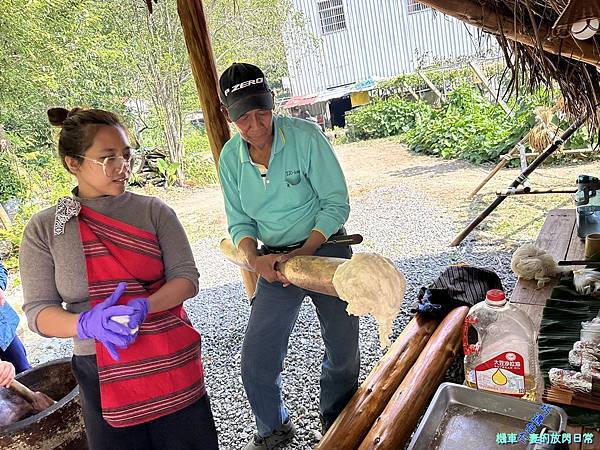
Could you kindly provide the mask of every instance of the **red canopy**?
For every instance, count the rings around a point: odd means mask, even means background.
[[[290,108],[298,106],[309,105],[314,103],[316,99],[315,95],[311,96],[294,96],[292,97],[285,103],[284,108]]]

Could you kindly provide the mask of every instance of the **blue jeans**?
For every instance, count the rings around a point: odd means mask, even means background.
[[[25,371],[31,369],[31,366],[27,358],[26,351],[24,346],[18,337],[16,336],[4,352],[0,348],[0,360],[11,362],[14,366],[17,374]]]
[[[358,345],[359,327],[358,317],[348,315],[345,310],[346,303],[338,298],[304,290],[292,285],[284,288],[280,282],[269,283],[260,277],[251,305],[251,312],[242,347],[241,366],[243,384],[256,420],[258,432],[263,438],[271,435],[290,415],[283,401],[281,387],[282,383],[281,374],[291,332],[297,319],[304,296],[310,296],[316,308],[325,347],[320,380],[320,410],[326,424],[331,424],[357,390],[360,365],[360,358]],[[316,255],[350,258],[351,252],[350,247],[329,247],[317,251]]]

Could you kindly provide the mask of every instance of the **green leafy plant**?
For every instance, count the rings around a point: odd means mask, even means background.
[[[18,197],[24,192],[25,186],[19,175],[17,163],[10,153],[6,152],[0,152],[0,202],[6,201],[12,197]]]
[[[167,185],[174,185],[177,180],[177,170],[181,164],[177,162],[168,162],[164,159],[160,159],[156,161],[156,166],[160,174],[164,176],[166,180]]]
[[[353,141],[386,137],[405,133],[422,121],[425,120],[432,114],[433,110],[431,106],[424,101],[413,102],[407,101],[396,97],[385,100],[381,100],[357,109],[348,114],[346,118],[347,124],[347,134],[348,140]]]
[[[513,105],[513,114],[509,117],[499,105],[493,104],[483,97],[479,91],[467,83],[460,85],[448,95],[447,102],[418,127],[413,128],[403,138],[412,150],[448,158],[462,158],[477,163],[494,160],[514,146],[534,124],[533,106],[525,99]]]
[[[186,175],[186,183],[192,186],[203,187],[217,182],[216,170],[209,143],[207,134],[203,131],[192,129],[185,133],[184,144],[185,153],[184,158],[184,167]]]

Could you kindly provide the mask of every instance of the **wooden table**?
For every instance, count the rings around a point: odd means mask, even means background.
[[[553,256],[555,260],[569,260],[584,259],[584,242],[577,236],[575,222],[575,209],[556,209],[549,212],[536,240],[536,245]],[[510,298],[511,302],[519,306],[528,313],[538,329],[542,318],[544,307],[553,287],[558,283],[559,277],[555,277],[542,288],[537,290],[537,282],[533,280],[519,280]],[[567,432],[573,433],[594,433],[593,444],[571,444],[569,448],[573,450],[600,450],[600,430],[573,425],[568,425]]]

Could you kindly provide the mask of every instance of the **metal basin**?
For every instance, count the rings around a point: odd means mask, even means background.
[[[451,383],[443,383],[438,389],[409,445],[407,450],[496,450],[506,450],[507,444],[496,444],[496,433],[514,434],[519,435],[537,414],[541,413],[539,404],[513,397],[496,394]],[[561,432],[565,430],[567,423],[567,414],[560,408],[550,405],[551,410],[535,433],[539,433],[544,425],[550,430]],[[523,444],[507,446],[512,448],[526,448]]]
[[[46,410],[4,427],[0,427],[0,450],[31,450],[35,449],[44,450],[87,450],[82,413],[79,398],[79,388],[71,371],[70,358],[63,358],[39,365],[18,375],[17,379],[34,391],[40,391],[45,393],[55,400],[55,404]]]

